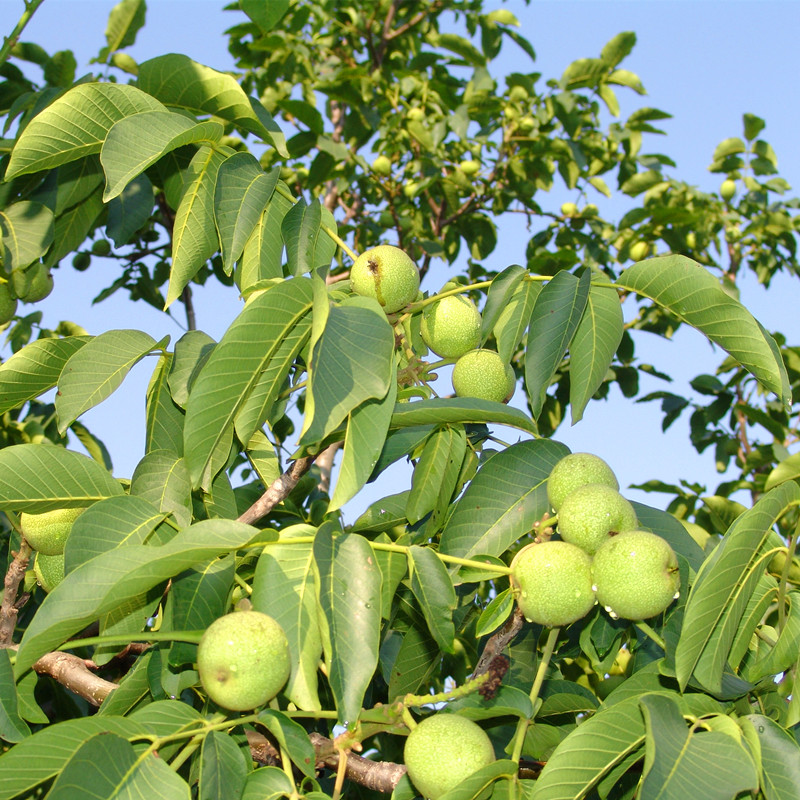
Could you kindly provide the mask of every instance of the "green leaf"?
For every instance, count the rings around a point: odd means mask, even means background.
[[[646,259],[623,271],[617,281],[617,285],[649,298],[663,307],[682,321],[692,325],[725,350],[738,362],[747,369],[768,389],[774,392],[785,405],[791,402],[791,392],[785,367],[774,340],[739,302],[730,297],[715,277],[704,268],[689,258],[675,255]]]
[[[681,634],[675,653],[676,676],[682,688],[686,686],[692,676],[713,694],[721,692],[722,679],[728,656],[744,611],[763,570],[761,548],[770,535],[774,523],[789,508],[800,504],[800,486],[793,482],[787,482],[764,494],[753,507],[739,516],[699,571],[686,603]]]
[[[210,257],[218,251],[219,243],[214,216],[214,198],[217,175],[221,165],[232,152],[227,148],[215,148],[201,146],[192,160],[188,170],[186,187],[176,213],[173,229],[172,251],[173,259],[165,307],[167,307],[179,297],[186,286]]]
[[[121,0],[110,12],[105,32],[107,45],[104,49],[106,56],[135,43],[136,33],[144,26],[146,6],[145,0]]]
[[[432,636],[442,650],[449,653],[454,652],[454,637],[453,610],[456,606],[457,600],[452,581],[444,565],[431,548],[412,545],[407,552],[412,563],[411,572],[411,589],[420,606]]]
[[[214,200],[215,218],[222,249],[224,271],[228,274],[232,272],[234,263],[241,257],[246,244],[274,193],[278,180],[280,169],[276,167],[267,175],[252,154],[239,152],[226,159],[220,167],[217,177]]]
[[[164,106],[148,94],[133,86],[113,83],[88,83],[76,86],[58,98],[27,125],[15,145],[5,176],[6,181],[15,176],[52,168],[100,151],[108,132],[115,122],[135,113],[164,110]]]
[[[506,759],[498,759],[472,773],[454,788],[438,796],[442,800],[472,800],[488,790],[494,782],[499,782],[499,786],[505,786],[517,776],[519,767],[516,762]]]
[[[41,444],[20,444],[0,449],[0,509],[39,513],[53,509],[83,507],[103,498],[123,494],[122,487],[106,470],[89,457],[60,447]]]
[[[473,693],[448,704],[448,709],[472,720],[490,719],[496,717],[509,715],[525,719],[529,719],[534,716],[533,705],[527,692],[513,686],[501,685],[491,699],[484,698],[478,693]]]
[[[75,353],[64,366],[58,381],[58,392],[55,403],[56,410],[59,420],[59,432],[63,434],[67,429],[81,414],[105,400],[118,388],[131,368],[154,349],[166,346],[167,340],[158,343],[146,333],[135,330],[112,330],[101,334],[87,342],[85,346]]]
[[[601,52],[601,60],[610,68],[616,67],[620,63],[631,53],[636,44],[637,38],[634,32],[626,31],[618,34],[605,44]]]
[[[486,607],[482,611],[477,623],[475,633],[476,637],[480,638],[491,633],[504,624],[514,609],[515,601],[514,597],[510,589],[505,589],[497,594]]]
[[[165,450],[180,458],[183,454],[183,427],[184,415],[171,396],[169,384],[169,375],[173,360],[173,354],[162,352],[148,386],[147,392],[146,409],[145,454],[157,450]]]
[[[752,714],[742,718],[741,724],[750,724],[754,730],[760,747],[761,776],[760,780],[761,788],[767,800],[794,800],[800,783],[800,747],[795,739],[772,719],[762,715]]]
[[[569,344],[570,356],[570,403],[572,424],[579,422],[589,401],[603,382],[623,335],[624,325],[622,309],[618,293],[612,288],[601,287],[592,283],[584,312]]]
[[[171,769],[167,763],[154,752],[141,759],[130,743],[120,736],[110,733],[99,733],[83,743],[66,764],[47,795],[54,800],[73,800],[78,795],[86,797],[114,797],[147,800],[189,800],[191,795],[189,787],[177,773]]]
[[[17,656],[15,674],[20,677],[41,655],[54,649],[95,619],[199,562],[220,556],[245,546],[257,535],[264,537],[268,533],[234,521],[217,519],[203,521],[184,529],[162,546],[133,545],[108,551],[79,566],[48,594],[24,634]]]
[[[139,175],[127,184],[119,196],[109,202],[106,226],[106,235],[119,247],[129,242],[132,236],[144,226],[150,217],[153,207],[155,198],[153,185],[147,175]]]
[[[501,314],[517,291],[520,284],[527,274],[527,270],[518,265],[511,265],[494,277],[487,293],[487,298],[482,313],[482,323],[481,344],[483,344],[492,332]]]
[[[373,472],[383,449],[394,409],[397,392],[397,384],[392,381],[385,396],[381,399],[367,400],[350,412],[345,436],[342,460],[340,464],[336,486],[327,513],[340,508],[360,491],[369,479]]]
[[[311,363],[310,390],[313,397],[313,414],[306,418],[300,440],[301,445],[320,441],[339,426],[348,414],[366,400],[385,397],[394,376],[394,333],[377,301],[367,298],[359,298],[351,304],[331,307],[323,334],[315,345]]]
[[[199,143],[214,146],[224,134],[224,128],[217,120],[195,122],[182,114],[165,110],[143,112],[129,116],[116,122],[110,129],[101,149],[100,158],[106,177],[106,184],[103,196],[104,203],[117,197],[132,180],[167,153],[182,146]]]
[[[448,487],[443,486],[443,480],[446,476],[448,464],[454,460],[458,461],[459,468],[463,459],[466,443],[463,428],[455,428],[448,426],[434,431],[429,437],[416,465],[412,478],[412,485],[406,508],[406,517],[410,523],[415,524],[434,509],[440,497],[446,495],[443,502],[448,503],[454,487],[451,483]]]
[[[431,424],[435,425],[465,423],[493,423],[506,425],[520,429],[529,433],[536,433],[536,425],[527,414],[515,408],[491,401],[474,398],[437,398],[396,404],[391,423],[391,429],[413,427]]]
[[[12,666],[9,657],[9,650],[3,647],[0,651],[0,739],[13,744],[18,743],[30,735],[30,729],[23,719],[19,715],[18,708],[17,693]]]
[[[533,529],[533,525],[549,508],[546,490],[546,480],[555,464],[570,451],[557,441],[540,439],[517,443],[494,455],[482,466],[458,502],[442,533],[440,547],[443,553],[465,558],[481,554],[500,556],[515,541]]]
[[[45,727],[28,737],[0,756],[0,800],[12,800],[58,774],[85,742],[100,734],[133,738],[148,733],[143,725],[133,720],[110,716],[99,716],[62,721]]]
[[[166,514],[144,498],[127,495],[121,495],[98,501],[84,511],[72,526],[65,549],[65,570],[67,574],[85,562],[101,554],[118,547],[144,543],[153,531],[165,518]]]
[[[212,338],[202,331],[196,330],[185,333],[175,344],[173,357],[168,378],[168,382],[173,399],[181,408],[185,408],[193,382],[208,359],[216,344]]]
[[[388,697],[389,703],[409,693],[415,693],[427,685],[430,677],[440,662],[441,653],[427,627],[420,622],[420,626],[414,625],[408,628],[402,635],[400,646],[392,663],[388,683]],[[386,662],[386,654],[382,652],[382,662]]]
[[[289,0],[271,0],[271,2],[265,3],[260,0],[240,0],[241,9],[259,28],[261,32],[265,34],[270,32],[277,24],[285,14],[289,8],[290,4]]]
[[[56,218],[55,223],[54,241],[44,259],[45,266],[52,267],[69,254],[78,249],[95,227],[98,220],[104,209],[100,187],[81,202],[63,212]]]
[[[767,491],[786,481],[800,479],[800,453],[796,453],[789,456],[776,465],[768,475],[766,481],[764,488]],[[2,374],[3,367],[0,365],[0,374]]]
[[[210,485],[209,468],[215,453],[232,429],[234,420],[258,383],[262,372],[283,341],[310,310],[312,302],[312,283],[303,277],[280,283],[250,301],[229,328],[214,349],[193,384],[187,405],[184,429],[184,451],[193,485]]]
[[[539,283],[525,281],[517,284],[515,290],[508,295],[505,306],[501,311],[495,324],[493,330],[497,343],[498,353],[505,362],[510,362],[529,325],[534,308],[542,289]]]
[[[356,533],[333,537],[330,523],[325,523],[317,532],[313,549],[316,568],[318,572],[318,601],[323,613],[326,632],[324,637],[329,683],[335,699],[339,722],[347,726],[354,725],[360,713],[364,697],[378,662],[381,606],[381,576],[367,540]]]
[[[664,695],[651,694],[643,696],[640,701],[646,724],[647,744],[640,796],[643,800],[679,800],[698,795],[709,800],[729,800],[740,792],[758,789],[758,775],[750,752],[739,740],[723,732],[695,727],[688,729],[676,699]]]
[[[584,312],[589,296],[591,274],[589,270],[584,270],[580,278],[562,269],[541,291],[533,308],[525,353],[525,381],[533,415],[536,419],[541,412],[551,379],[562,360]]]
[[[23,200],[6,206],[0,213],[0,233],[2,233],[2,257],[5,270],[9,272],[13,269],[25,268],[44,255],[54,238],[54,215],[50,208],[38,202]]]
[[[204,800],[221,800],[240,797],[247,779],[248,765],[239,746],[227,732],[211,730],[204,738],[200,755],[198,797]]]
[[[150,452],[139,461],[132,476],[130,491],[131,495],[140,497],[148,501],[161,512],[171,513],[180,527],[188,525],[192,518],[191,484],[185,460],[169,451],[157,450]]]
[[[790,668],[797,660],[800,649],[800,592],[796,591],[787,593],[786,600],[789,604],[789,608],[784,627],[780,630],[778,638],[773,647],[767,651],[766,655],[749,665],[742,677],[751,682],[755,683],[768,676],[777,676]]]
[[[243,293],[253,285],[265,280],[283,277],[282,258],[283,248],[282,223],[285,216],[294,204],[280,192],[275,192],[256,224],[244,247],[237,274],[238,283]],[[287,193],[288,189],[283,182],[279,182],[279,186],[283,186]]]
[[[288,157],[283,135],[266,109],[246,95],[234,77],[198,63],[184,55],[168,54],[145,61],[139,66],[138,83],[140,88],[169,106],[180,108],[195,114],[206,113],[233,122],[244,129],[257,135],[273,145],[283,157]]]
[[[240,800],[277,800],[284,796],[292,796],[296,790],[294,783],[281,768],[268,766],[255,770],[249,774],[242,796]]]
[[[267,547],[259,558],[255,573],[251,598],[254,609],[270,615],[280,623],[288,638],[291,663],[290,676],[283,693],[302,710],[317,710],[321,708],[318,692],[317,670],[322,652],[322,641],[317,614],[317,604],[312,544],[308,543],[293,543],[284,530],[285,541]],[[308,531],[297,532],[313,535],[314,529],[308,526]]]
[[[196,565],[172,579],[168,601],[169,607],[169,629],[181,631],[186,630],[204,630],[214,621],[225,614],[228,608],[228,600],[234,582],[235,558],[232,554],[221,558],[217,558]],[[170,650],[169,661],[173,666],[196,663],[196,645],[185,642],[174,642]]]
[[[305,729],[298,723],[279,711],[271,709],[264,709],[258,715],[258,723],[267,728],[276,740],[281,748],[306,777],[314,779],[316,759],[314,748]]]
[[[743,121],[745,137],[748,141],[753,141],[760,133],[764,129],[766,125],[764,120],[753,114],[745,113],[743,116]]]
[[[0,365],[0,414],[42,394],[54,386],[66,362],[91,339],[86,336],[71,336],[64,338],[44,338],[33,341],[17,352]]]

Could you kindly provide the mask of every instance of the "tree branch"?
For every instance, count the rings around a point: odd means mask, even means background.
[[[292,463],[290,467],[270,485],[258,500],[239,517],[238,521],[251,524],[267,515],[272,509],[286,498],[296,486],[299,480],[310,468],[314,462],[316,456],[307,456],[298,459]]]
[[[18,551],[14,556],[5,576],[2,603],[0,603],[0,648],[9,647],[13,642],[13,636],[20,607],[27,601],[27,594],[18,599],[19,587],[23,580],[27,570],[32,550],[23,537]]]

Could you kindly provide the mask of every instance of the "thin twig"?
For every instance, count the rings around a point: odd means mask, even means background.
[[[13,48],[18,42],[22,32],[40,5],[42,4],[43,0],[26,0],[25,4],[25,10],[9,36],[5,37],[0,52],[0,66],[5,64]]]
[[[273,508],[284,500],[296,486],[299,480],[310,468],[314,462],[316,456],[307,456],[298,459],[292,463],[288,470],[272,482],[259,499],[239,517],[238,521],[251,524],[266,516]]]
[[[23,580],[27,570],[32,550],[23,537],[20,546],[10,565],[4,579],[4,589],[2,601],[0,605],[0,648],[7,647],[13,643],[13,634],[15,629],[19,609],[27,597],[18,598],[19,587]]]

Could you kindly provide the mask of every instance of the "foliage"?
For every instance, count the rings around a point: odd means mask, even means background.
[[[506,8],[486,13],[480,0],[355,4],[239,0],[229,35],[238,78],[172,53],[138,64],[125,52],[145,22],[144,0],[123,0],[111,14],[96,74],[76,79],[75,57],[18,40],[0,55],[2,139],[0,310],[12,356],[0,365],[0,507],[5,517],[7,577],[0,615],[0,798],[86,795],[148,797],[374,796],[375,791],[414,796],[400,763],[408,730],[437,703],[481,723],[500,758],[448,793],[448,800],[469,800],[485,791],[516,798],[794,798],[800,781],[798,572],[797,545],[800,458],[787,449],[796,441],[799,350],[760,325],[737,299],[737,278],[750,269],[766,287],[779,270],[797,273],[795,207],[758,117],[745,114],[743,134],[720,143],[710,168],[739,190],[708,194],[672,176],[670,159],[641,149],[667,113],[644,106],[621,121],[616,91],[645,92],[639,78],[621,66],[636,42],[624,32],[553,80],[520,70],[499,81],[491,64],[505,46],[533,63],[535,52]],[[705,487],[645,485],[674,495],[666,512],[636,503],[639,524],[670,542],[681,566],[681,599],[647,623],[611,619],[599,606],[564,630],[524,623],[515,606],[508,565],[523,545],[551,536],[545,480],[568,448],[552,437],[569,412],[573,423],[615,383],[632,400],[662,403],[665,429],[687,410],[694,446],[740,474],[705,497]],[[237,604],[268,613],[284,627],[291,649],[291,678],[274,703],[247,714],[224,713],[206,698],[195,668],[198,635]],[[496,350],[518,375],[517,405],[443,396],[434,375],[453,359],[431,360],[419,334],[422,311],[444,296],[472,297],[482,311],[481,346]],[[46,327],[36,302],[102,257],[116,263],[118,277],[98,294],[98,302],[120,290],[159,309],[185,308],[188,332],[174,343],[136,330],[111,330],[94,337],[70,320]],[[666,391],[639,396],[636,342],[642,331],[669,337],[680,324],[694,327],[728,354],[715,375],[699,375],[692,384],[707,406]],[[133,365],[151,360],[145,452],[131,477],[113,477],[111,455],[79,418],[119,389]],[[399,245],[419,263],[425,293],[395,314],[352,292],[346,275],[356,254],[387,240]],[[66,542],[64,580],[47,595],[35,583],[18,515],[84,507]],[[218,343],[196,328],[191,287],[215,280],[245,301]],[[483,265],[509,219],[528,225],[525,263],[494,272]],[[587,201],[593,191],[628,196],[632,207],[615,225]],[[384,495],[349,525],[341,508],[370,482]],[[438,292],[424,282],[435,260],[466,267]],[[550,210],[546,197],[557,181],[576,191],[581,204]],[[414,471],[406,487],[389,486],[383,470],[402,461]],[[634,246],[661,254],[629,265]],[[497,437],[500,425],[520,437],[508,446]],[[338,450],[342,455],[333,489],[329,469]],[[620,299],[639,304],[626,321]],[[730,497],[744,489],[748,507]]]

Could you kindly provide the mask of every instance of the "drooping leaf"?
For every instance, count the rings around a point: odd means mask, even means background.
[[[270,615],[280,623],[288,638],[291,662],[291,673],[284,693],[300,708],[306,710],[319,710],[317,669],[322,652],[322,642],[317,615],[317,601],[312,544],[293,543],[288,537],[286,543],[269,545],[260,556],[253,581],[252,603],[254,609]],[[308,534],[313,536],[314,530],[309,527]]]
[[[763,329],[746,308],[728,294],[716,278],[703,267],[685,256],[673,255],[642,260],[625,270],[616,281],[617,285],[649,298],[668,310],[678,318],[696,328],[721,347],[748,370],[786,405],[792,400],[786,370],[773,338]]]
[[[315,764],[316,760],[313,746],[305,729],[297,722],[279,711],[271,709],[263,709],[258,716],[258,722],[269,730],[281,747],[289,756],[291,760],[300,770],[303,774],[310,778],[315,778]]]
[[[571,419],[573,425],[582,419],[584,409],[603,381],[623,335],[623,313],[618,293],[612,288],[598,286],[592,283],[584,312],[569,344],[570,356],[570,397]]]
[[[117,197],[131,181],[168,152],[189,144],[204,144],[212,146],[218,142],[224,133],[224,128],[219,122],[212,120],[197,123],[180,113],[164,110],[140,112],[117,121],[110,129],[101,149],[100,158],[106,177],[106,184],[103,196],[104,203]]]
[[[339,722],[348,726],[354,723],[360,713],[365,693],[378,663],[381,603],[380,573],[367,540],[358,534],[338,535],[334,538],[329,522],[319,528],[315,538],[313,551],[318,577],[318,601],[324,616],[326,632],[326,655],[329,682],[335,699]]]
[[[171,513],[180,527],[188,525],[192,518],[191,484],[185,460],[169,451],[157,450],[150,452],[141,459],[135,469],[131,479],[130,494],[147,500],[161,512]]]
[[[142,90],[157,98],[166,105],[184,109],[193,113],[207,113],[235,123],[244,129],[261,137],[276,148],[280,155],[288,157],[283,134],[266,109],[257,101],[248,97],[234,77],[198,63],[186,56],[173,53],[148,60],[139,65],[138,84]]]
[[[155,199],[153,185],[147,175],[142,174],[130,181],[120,194],[109,203],[106,227],[106,235],[119,247],[128,242],[134,234],[142,228],[148,220],[153,209]]]
[[[107,46],[99,58],[103,59],[123,48],[134,44],[137,32],[141,29],[145,22],[146,0],[121,0],[110,12],[105,32]]]
[[[562,269],[541,291],[533,308],[525,353],[525,383],[534,418],[538,417],[544,404],[545,394],[554,373],[564,356],[585,309],[589,295],[591,275],[589,270],[584,270],[580,278]]]
[[[431,400],[422,400],[396,404],[392,419],[391,426],[393,430],[432,424],[436,425],[465,423],[493,423],[506,425],[531,433],[536,433],[536,426],[530,416],[520,410],[501,403],[474,398],[440,398]]]
[[[20,716],[18,711],[17,690],[14,679],[13,669],[9,657],[9,650],[4,648],[0,652],[0,739],[11,744],[19,742],[31,734],[28,726]]]
[[[478,554],[501,555],[515,541],[533,529],[533,525],[549,508],[546,490],[546,480],[555,464],[569,451],[565,446],[557,441],[541,439],[517,443],[494,455],[482,466],[458,502],[442,533],[440,547],[442,553],[467,558]]]
[[[89,457],[57,446],[30,444],[20,444],[0,449],[0,509],[5,509],[38,513],[59,508],[71,508],[87,506],[96,501],[124,493],[121,485],[102,467]]]
[[[154,371],[147,389],[145,442],[145,454],[157,450],[163,450],[174,453],[177,458],[183,456],[183,426],[184,414],[172,399],[168,381],[174,354],[162,353]]]
[[[131,368],[154,349],[165,346],[168,338],[158,343],[146,333],[135,330],[111,330],[96,336],[73,355],[65,364],[58,380],[58,393],[55,404],[59,422],[59,430],[62,434],[75,419],[107,398],[118,388]]]
[[[136,113],[164,110],[164,106],[153,97],[138,88],[126,84],[108,83],[88,83],[78,85],[62,95],[32,120],[26,127],[15,145],[5,176],[6,180],[15,176],[55,167],[93,153],[98,153],[112,125],[119,120]]]
[[[243,293],[251,286],[265,280],[283,277],[282,256],[284,246],[282,234],[282,221],[293,204],[286,196],[288,189],[283,183],[279,182],[286,192],[275,192],[261,215],[245,245],[237,274],[237,281]]]
[[[193,485],[210,485],[211,475],[207,474],[212,457],[226,435],[230,436],[234,420],[256,386],[264,369],[285,338],[310,310],[312,301],[311,281],[301,278],[280,283],[248,303],[213,350],[194,383],[189,397],[184,432],[185,455]]]
[[[412,591],[422,610],[432,636],[442,650],[446,652],[453,652],[455,631],[452,616],[452,612],[456,605],[456,594],[450,577],[443,563],[431,548],[412,545],[408,551],[412,563],[411,582]]]
[[[766,716],[757,714],[752,714],[743,718],[740,724],[752,726],[760,747],[760,780],[761,788],[767,800],[794,800],[800,781],[800,747],[795,739],[785,730],[773,720]]]
[[[366,400],[384,397],[394,376],[393,352],[394,336],[392,329],[376,301],[366,298],[358,298],[358,302],[331,308],[323,334],[313,351],[310,390],[313,396],[313,417],[305,421],[300,444],[319,441],[341,424],[348,414]]]
[[[276,168],[267,174],[252,154],[239,152],[231,156],[223,162],[218,172],[214,198],[214,211],[223,257],[223,268],[227,275],[231,273],[235,262],[241,257],[246,244],[274,193],[278,180],[280,169]]]
[[[381,454],[394,410],[397,390],[396,383],[391,383],[388,391],[382,399],[367,400],[350,413],[344,443],[344,449],[334,493],[328,508],[329,512],[338,509],[359,492],[370,478]]]

